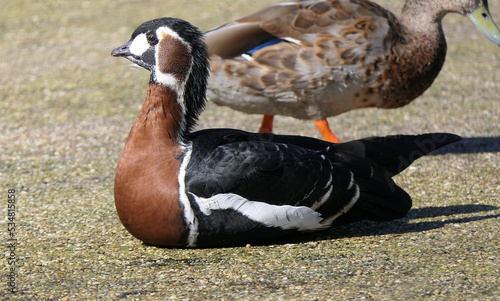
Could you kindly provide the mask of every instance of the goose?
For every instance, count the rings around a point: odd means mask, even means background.
[[[150,77],[144,103],[132,127],[119,160],[115,176],[114,195],[117,213],[123,225],[133,236],[147,244],[166,247],[212,247],[231,246],[252,243],[271,243],[295,233],[317,231],[362,220],[387,221],[405,216],[412,203],[410,196],[391,179],[418,158],[443,146],[459,140],[457,135],[438,133],[409,136],[374,137],[336,144],[308,137],[253,133],[232,129],[207,129],[193,132],[198,117],[206,104],[206,90],[209,73],[209,59],[202,33],[187,21],[175,18],[160,18],[145,22],[134,31],[129,41],[111,52],[113,57],[123,57],[148,70]]]

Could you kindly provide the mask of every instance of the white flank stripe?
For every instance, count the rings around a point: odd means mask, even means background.
[[[320,223],[323,219],[320,214],[308,207],[302,206],[291,206],[287,205],[279,206],[255,201],[251,201],[235,194],[228,193],[216,195],[210,198],[205,198],[194,196],[202,212],[206,215],[210,215],[212,210],[221,210],[232,209],[244,215],[252,220],[263,224],[270,227],[279,227],[284,230],[295,229],[300,231],[317,230],[328,227]]]
[[[196,243],[199,232],[198,231],[198,222],[191,207],[189,200],[186,193],[185,181],[186,169],[190,160],[191,155],[192,151],[192,145],[186,145],[184,157],[180,167],[178,179],[179,185],[179,199],[181,203],[184,207],[184,211],[183,211],[188,230],[189,231],[187,245],[192,247],[196,246]]]

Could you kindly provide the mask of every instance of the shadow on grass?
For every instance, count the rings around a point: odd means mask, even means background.
[[[276,240],[250,243],[253,246],[282,245],[293,243],[300,243],[343,238],[385,235],[388,234],[401,234],[421,232],[441,228],[449,224],[457,224],[496,218],[500,218],[500,213],[485,215],[485,212],[497,210],[499,207],[488,205],[474,205],[457,205],[441,207],[430,207],[414,209],[410,210],[406,218],[387,222],[382,222],[364,221],[342,226],[337,226],[325,231],[299,234],[295,233],[291,236]],[[476,213],[482,213],[482,215],[444,219],[436,221],[431,221],[411,222],[411,220],[443,217],[464,214],[473,214]],[[198,263],[190,259],[186,260],[169,260],[172,261],[183,261],[183,264],[194,265],[204,263],[206,264],[206,260]],[[219,247],[228,248],[239,247],[243,245],[228,245]],[[205,249],[218,248],[217,247],[201,247],[198,249]],[[155,247],[144,242],[143,245],[148,246]]]
[[[389,222],[377,222],[365,221],[354,224],[333,228],[325,233],[329,237],[317,237],[317,239],[330,239],[351,237],[371,236],[389,234],[400,234],[420,232],[441,228],[449,224],[457,224],[483,220],[499,218],[500,214],[492,214],[484,215],[485,212],[497,210],[499,207],[487,205],[453,205],[455,206],[435,207],[430,207],[414,209],[410,210],[406,218]],[[475,213],[484,213],[480,215],[461,217],[431,221],[412,222],[412,220],[443,217],[465,214],[473,214]]]
[[[432,155],[455,154],[470,154],[477,153],[496,152],[500,152],[500,136],[498,137],[484,137],[464,138],[460,141],[447,146],[435,151],[430,154]]]

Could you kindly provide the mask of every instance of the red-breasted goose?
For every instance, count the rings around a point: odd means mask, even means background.
[[[461,138],[450,134],[429,134],[417,136],[374,137],[345,143],[335,144],[307,137],[251,133],[230,129],[213,129],[191,132],[206,102],[205,94],[209,69],[208,55],[202,33],[186,21],[172,18],[162,18],[146,22],[135,30],[129,42],[113,50],[112,55],[124,57],[150,71],[151,75],[145,101],[131,130],[118,165],[115,180],[115,203],[120,220],[132,235],[149,244],[173,247],[207,247],[269,242],[300,231],[313,231],[363,220],[385,221],[403,217],[411,207],[411,197],[390,179],[423,155]]]

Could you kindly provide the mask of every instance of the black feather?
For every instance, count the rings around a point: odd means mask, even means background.
[[[350,142],[339,144],[334,147],[337,151],[350,152],[359,156],[366,157],[384,167],[389,172],[391,177],[399,173],[410,165],[415,160],[427,154],[444,146],[461,140],[460,136],[446,133],[433,133],[414,136],[410,135],[400,135],[381,137],[372,137]]]
[[[410,196],[393,181],[392,177],[406,168],[415,160],[424,155],[443,146],[459,140],[458,136],[447,134],[428,134],[416,136],[403,136],[373,137],[340,144],[333,144],[307,137],[254,134],[236,130],[218,129],[201,131],[190,135],[193,151],[186,175],[186,186],[187,190],[201,197],[208,197],[222,193],[234,193],[250,200],[263,202],[274,205],[313,206],[328,192],[330,181],[333,188],[329,197],[317,210],[325,219],[338,213],[359,193],[359,197],[353,208],[333,223],[344,224],[366,219],[379,221],[400,218],[406,215],[412,204]]]

